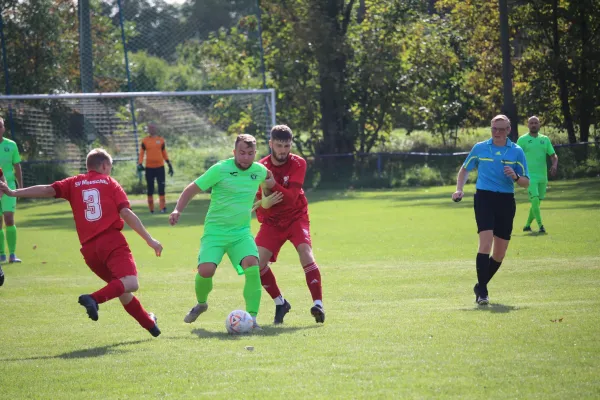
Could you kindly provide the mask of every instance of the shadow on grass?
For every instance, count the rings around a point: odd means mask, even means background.
[[[472,308],[465,308],[460,310],[463,311],[472,312],[470,311],[479,312],[502,313],[509,313],[509,312],[522,310],[528,307],[521,307],[509,305],[506,305],[498,303],[491,303],[486,306],[481,306],[477,305]]]
[[[109,345],[73,351],[51,356],[28,357],[20,358],[14,358],[0,359],[0,361],[24,361],[35,360],[58,359],[71,359],[86,358],[101,357],[109,354],[120,353],[125,353],[126,351],[117,348],[128,345],[134,345],[150,341],[153,339],[144,339],[146,340],[141,340],[122,342]]]
[[[297,331],[317,329],[321,328],[324,325],[312,325],[310,326],[297,327],[287,326],[273,326],[263,327],[263,331],[255,333],[252,335],[233,335],[229,334],[225,331],[210,331],[200,328],[192,330],[191,333],[197,335],[199,339],[214,338],[221,340],[237,340],[246,339],[253,336],[277,336],[281,334],[291,333]]]

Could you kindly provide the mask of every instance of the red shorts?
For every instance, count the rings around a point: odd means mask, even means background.
[[[279,252],[284,243],[288,240],[297,248],[301,244],[305,243],[312,247],[310,232],[310,223],[307,215],[300,218],[292,222],[288,227],[284,228],[275,227],[264,223],[261,225],[258,233],[255,239],[256,245],[267,249],[273,253],[270,262],[275,262]]]
[[[115,230],[111,230],[102,234],[96,238],[84,244],[80,250],[89,268],[99,277],[106,282],[132,275],[137,276],[137,271],[134,259],[125,237],[120,231]]]

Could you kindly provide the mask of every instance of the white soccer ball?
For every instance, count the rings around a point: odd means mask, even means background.
[[[235,310],[230,313],[227,318],[225,323],[228,334],[242,334],[249,333],[252,329],[253,325],[253,321],[252,317],[248,312],[241,310]]]

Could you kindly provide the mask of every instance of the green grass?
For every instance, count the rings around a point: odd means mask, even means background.
[[[327,321],[317,326],[309,315],[310,297],[294,250],[288,243],[273,268],[292,309],[283,326],[271,326],[274,305],[264,294],[259,319],[266,331],[261,335],[234,337],[225,334],[224,321],[228,311],[243,307],[242,281],[226,261],[218,269],[208,311],[193,325],[183,324],[183,317],[195,301],[193,289],[194,266],[208,197],[193,200],[179,227],[168,227],[166,215],[147,215],[141,196],[134,207],[151,231],[165,246],[164,256],[158,259],[130,229],[126,231],[139,267],[141,289],[138,294],[145,307],[157,314],[163,334],[156,340],[134,322],[115,300],[101,306],[99,322],[91,322],[77,303],[78,295],[98,289],[101,283],[82,262],[68,206],[62,202],[21,203],[17,217],[21,265],[5,265],[6,283],[0,290],[0,399],[270,398],[496,398],[559,399],[600,397],[600,345],[598,339],[600,268],[600,180],[553,182],[541,209],[549,235],[525,234],[521,232],[528,210],[525,194],[520,189],[514,235],[505,262],[490,286],[491,306],[476,307],[472,293],[477,237],[472,208],[472,187],[463,203],[450,202],[451,187],[389,191],[316,191],[309,195],[315,255],[322,270]],[[244,348],[249,345],[256,347],[251,353]]]

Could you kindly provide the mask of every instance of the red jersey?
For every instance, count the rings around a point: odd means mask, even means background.
[[[71,206],[79,239],[82,245],[106,231],[111,229],[122,230],[124,223],[120,216],[120,210],[131,207],[125,192],[118,182],[111,177],[94,171],[89,172],[54,182],[52,186],[56,193],[55,197],[67,200]]]
[[[307,167],[306,162],[302,157],[290,153],[287,161],[285,164],[277,166],[273,164],[270,155],[261,159],[259,163],[267,167],[273,174],[276,184],[271,190],[273,192],[281,192],[283,195],[283,201],[266,210],[259,207],[257,210],[257,217],[260,222],[274,226],[285,227],[289,226],[291,222],[303,216],[308,214],[307,200],[302,187],[305,177]],[[262,194],[259,188],[258,198],[262,198]]]

